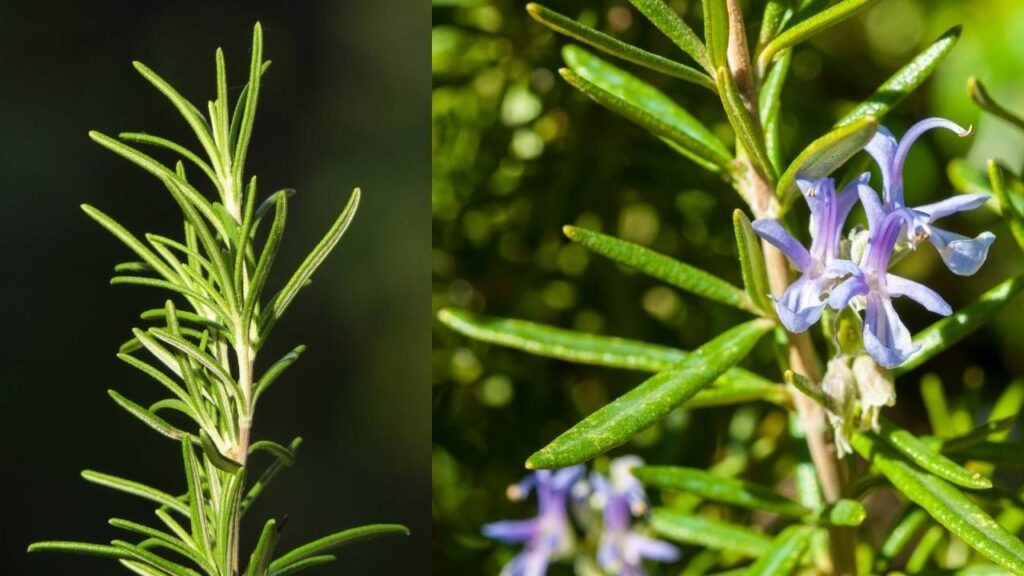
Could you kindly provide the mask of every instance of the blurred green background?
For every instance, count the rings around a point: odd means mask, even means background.
[[[214,93],[214,49],[225,47],[231,92],[238,93],[247,75],[253,23],[263,21],[266,57],[275,62],[265,76],[248,169],[258,174],[262,194],[287,186],[297,189],[271,289],[283,283],[334,220],[355,185],[364,189],[362,208],[344,239],[277,328],[263,355],[263,368],[300,342],[310,348],[261,404],[254,434],[286,443],[296,434],[305,438],[297,464],[283,473],[252,511],[242,545],[249,549],[264,518],[289,516],[281,547],[289,548],[335,530],[372,522],[400,522],[412,528],[413,536],[360,543],[341,550],[338,562],[314,573],[384,575],[421,572],[429,561],[429,396],[425,384],[430,333],[425,281],[429,257],[427,223],[428,7],[420,1],[333,1],[35,2],[8,0],[0,3],[0,239],[5,263],[0,299],[4,304],[3,359],[0,363],[0,422],[4,439],[5,522],[0,523],[1,574],[124,574],[115,562],[23,553],[29,542],[41,539],[109,540],[122,534],[105,523],[110,515],[144,521],[152,514],[146,503],[84,482],[78,475],[84,467],[132,477],[177,493],[185,487],[178,447],[146,429],[112,403],[104,390],[114,388],[143,404],[159,395],[159,388],[113,356],[143,309],[161,305],[166,295],[149,289],[107,285],[114,264],[126,259],[129,252],[79,210],[84,201],[98,206],[136,232],[152,231],[179,236],[180,211],[155,179],[88,140],[87,131],[148,131],[194,146],[194,137],[169,103],[131,68],[132,59],[144,61],[200,106]]]
[[[433,0],[433,311],[451,306],[491,315],[522,318],[569,328],[692,348],[744,318],[741,313],[696,299],[587,253],[561,236],[562,224],[575,224],[624,237],[740,283],[730,214],[741,202],[727,186],[634,125],[586,99],[558,78],[562,39],[528,18],[523,2],[504,0]],[[968,75],[979,76],[1001,103],[1024,112],[1024,11],[1017,0],[883,0],[866,12],[796,50],[783,98],[782,140],[789,160],[914,55],[955,24],[965,26],[959,43],[930,82],[888,116],[886,123],[897,135],[922,117],[940,115],[977,129],[970,139],[930,133],[913,150],[905,173],[910,204],[931,202],[954,193],[945,174],[948,161],[961,156],[981,169],[988,158],[999,157],[1018,174],[1024,161],[1024,135],[991,116],[981,116],[964,89]],[[433,360],[433,561],[436,574],[495,574],[513,551],[481,538],[478,527],[487,521],[532,516],[535,504],[509,504],[503,489],[523,475],[525,458],[579,419],[644,379],[642,374],[570,365],[469,341],[435,321]],[[951,394],[967,391],[966,404],[982,406],[1024,369],[1024,303],[1017,301],[981,332],[899,381],[900,400],[891,417],[918,431],[928,430],[916,385],[924,373],[936,371]],[[721,456],[723,447],[778,427],[779,410],[749,405],[737,420],[733,408],[676,413],[616,453],[638,452],[652,462],[704,466]],[[933,250],[922,250],[900,263],[900,273],[935,285],[956,309],[1006,277],[1024,272],[1024,261],[1001,221],[988,209],[952,219],[948,227],[970,235],[990,229],[999,237],[982,272],[966,280],[949,274]],[[549,0],[545,5],[625,41],[686,62],[686,58],[624,0]],[[650,71],[616,62],[667,93],[730,142],[730,130],[713,95]],[[913,332],[935,319],[916,306],[896,305]],[[702,30],[698,0],[675,0],[671,3],[696,30]],[[749,364],[779,378],[768,345]],[[748,13],[760,14],[763,1],[744,2]],[[549,574],[569,573],[562,564]]]

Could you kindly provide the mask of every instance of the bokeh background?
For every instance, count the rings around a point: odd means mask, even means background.
[[[433,310],[453,306],[492,315],[522,318],[574,329],[633,338],[691,349],[744,318],[741,313],[696,299],[587,253],[561,236],[562,224],[575,224],[609,233],[661,251],[739,283],[730,214],[741,203],[731,189],[633,124],[585,98],[557,77],[564,40],[529,19],[520,0],[433,0]],[[960,157],[982,169],[987,158],[998,157],[1018,174],[1024,160],[1024,136],[996,118],[979,114],[964,88],[969,75],[979,76],[1001,102],[1024,113],[1024,11],[1017,0],[883,0],[870,9],[796,50],[783,98],[782,137],[788,160],[913,56],[957,23],[965,26],[959,43],[928,83],[889,115],[885,123],[899,135],[916,120],[937,114],[975,127],[974,137],[962,140],[946,134],[929,134],[913,150],[906,171],[907,198],[915,205],[954,193],[945,172],[949,160]],[[495,574],[514,551],[480,537],[481,523],[533,515],[535,503],[509,504],[504,487],[522,477],[525,458],[582,417],[643,380],[643,374],[571,365],[469,341],[435,321],[433,361],[433,562],[437,574]],[[928,431],[917,384],[926,373],[936,373],[959,407],[982,410],[1014,376],[1024,372],[1024,302],[1017,301],[981,332],[899,381],[899,402],[890,417],[923,434]],[[760,405],[676,413],[617,452],[637,452],[652,462],[704,467],[722,454],[723,446],[755,440],[780,412]],[[996,214],[980,210],[952,221],[949,227],[973,235],[988,228],[999,237],[982,272],[965,280],[948,273],[933,250],[922,250],[900,264],[901,273],[937,287],[955,308],[1024,268],[1020,253]],[[623,40],[682,61],[687,58],[624,0],[548,0],[543,4]],[[713,95],[650,71],[615,62],[661,89],[731,142],[730,130]],[[672,4],[697,31],[702,30],[699,0],[672,0]],[[897,304],[913,332],[935,319],[913,305]],[[763,345],[749,366],[771,366],[770,347]],[[743,3],[759,15],[763,1]],[[570,573],[564,564],[548,573]]]
[[[107,285],[114,264],[127,258],[127,250],[78,210],[84,201],[102,208],[132,230],[179,234],[179,211],[156,180],[88,140],[87,131],[147,130],[192,145],[195,139],[167,101],[133,70],[131,60],[144,61],[199,105],[215,93],[214,49],[225,47],[231,92],[238,93],[247,76],[252,25],[259,19],[265,28],[265,56],[274,62],[264,81],[248,169],[258,174],[263,194],[287,186],[298,190],[270,289],[283,283],[332,222],[355,185],[364,190],[362,207],[350,230],[275,331],[262,358],[267,364],[301,342],[309,349],[261,403],[255,434],[284,442],[299,434],[305,438],[296,466],[286,470],[252,510],[242,546],[251,546],[265,518],[289,516],[281,547],[290,548],[326,533],[369,522],[407,523],[414,535],[360,543],[340,550],[339,561],[309,574],[423,574],[429,561],[429,324],[426,280],[428,269],[428,6],[417,0],[272,1],[92,2],[6,0],[0,3],[0,236],[4,265],[0,296],[5,308],[0,383],[0,423],[6,443],[2,465],[5,522],[0,523],[0,574],[124,574],[114,561],[25,554],[26,545],[37,539],[111,540],[120,534],[105,522],[111,516],[146,520],[152,511],[145,502],[86,483],[77,475],[84,467],[137,478],[174,492],[184,487],[179,450],[135,421],[110,401],[105,391],[111,387],[143,403],[159,393],[157,386],[113,356],[143,309],[161,305],[165,294],[142,288]]]

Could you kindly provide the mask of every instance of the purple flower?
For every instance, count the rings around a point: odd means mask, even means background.
[[[522,501],[535,489],[538,497],[538,515],[531,519],[503,521],[485,525],[481,530],[486,537],[508,544],[524,543],[524,550],[502,569],[502,576],[544,576],[551,560],[569,553],[574,545],[573,531],[567,514],[567,497],[572,487],[584,473],[584,465],[578,465],[554,471],[541,470],[527,476],[520,483],[510,486],[508,492],[509,500]]]
[[[789,234],[777,219],[760,219],[753,222],[752,227],[759,236],[782,251],[802,275],[786,289],[781,298],[776,300],[776,311],[783,325],[791,332],[802,332],[818,321],[826,302],[824,295],[837,278],[857,271],[850,261],[838,259],[840,242],[844,223],[858,196],[858,189],[867,188],[869,175],[865,173],[837,195],[834,180],[828,177],[815,180],[798,179],[797,183],[811,211],[810,224],[811,245],[809,251]]]
[[[986,202],[989,194],[966,194],[953,197],[939,202],[910,209],[905,219],[907,239],[913,242],[927,239],[935,246],[947,267],[956,274],[965,276],[974,274],[985,261],[989,247],[996,238],[991,232],[984,232],[973,239],[931,226],[934,221],[954,213],[978,208]],[[884,193],[884,204],[876,200],[871,204],[863,202],[870,218],[880,219],[879,213],[889,213],[902,209],[907,209],[904,198],[903,167],[911,146],[924,132],[934,128],[944,128],[952,131],[963,137],[971,132],[948,120],[940,118],[930,118],[921,121],[912,126],[898,142],[889,130],[881,126],[865,149],[877,162],[882,173]]]
[[[642,465],[642,460],[635,456],[625,456],[613,460],[610,466],[611,482],[596,472],[591,474],[591,484],[595,494],[603,505],[603,529],[600,539],[597,558],[599,566],[608,573],[623,576],[647,576],[642,564],[644,558],[663,562],[673,562],[679,559],[679,550],[671,544],[639,534],[631,529],[633,517],[643,515],[647,508],[647,501],[642,485],[630,472],[632,468]]]
[[[894,310],[891,299],[900,296],[911,298],[930,311],[942,315],[951,315],[952,309],[937,293],[921,284],[887,272],[890,260],[902,230],[914,221],[914,212],[904,207],[885,214],[868,209],[871,198],[878,202],[876,193],[869,188],[861,192],[861,198],[868,214],[870,234],[866,251],[854,274],[836,286],[829,295],[828,303],[833,309],[842,310],[857,295],[865,298],[865,310],[863,336],[864,348],[880,365],[890,369],[903,363],[921,347],[912,345],[911,335]]]

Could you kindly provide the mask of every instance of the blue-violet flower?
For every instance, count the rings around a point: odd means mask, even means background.
[[[531,519],[503,521],[485,525],[482,529],[484,535],[492,539],[511,544],[524,543],[524,549],[506,565],[502,571],[501,576],[543,576],[552,560],[569,554],[574,544],[573,530],[567,513],[567,499],[570,491],[586,470],[582,464],[554,471],[541,470],[527,476],[520,483],[510,486],[508,492],[509,499],[515,501],[524,500],[532,490],[536,490],[538,501],[538,515]]]

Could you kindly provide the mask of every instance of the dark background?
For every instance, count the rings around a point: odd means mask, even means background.
[[[427,372],[429,332],[425,279],[429,260],[427,222],[428,6],[419,0],[306,2],[32,2],[4,0],[0,5],[0,238],[3,257],[3,356],[0,362],[0,423],[5,444],[0,471],[5,489],[0,536],[0,574],[121,574],[126,572],[110,560],[24,554],[28,543],[44,538],[106,542],[122,535],[105,523],[109,516],[151,522],[151,505],[85,482],[77,476],[85,467],[138,479],[175,493],[184,489],[179,450],[116,407],[104,391],[110,387],[143,404],[157,397],[158,387],[113,356],[143,309],[161,305],[166,295],[150,289],[107,285],[114,264],[129,258],[129,252],[79,210],[81,202],[93,203],[138,234],[149,231],[179,236],[180,213],[156,180],[87,139],[87,131],[147,131],[196,147],[194,137],[169,103],[131,68],[133,58],[145,62],[201,108],[215,92],[213,51],[220,44],[226,51],[230,87],[236,95],[247,75],[252,25],[259,19],[265,30],[265,57],[275,62],[265,77],[247,171],[258,174],[262,194],[287,186],[299,190],[289,208],[289,224],[269,290],[281,285],[332,222],[355,186],[363,187],[363,204],[350,230],[275,331],[261,357],[263,368],[300,342],[310,349],[264,399],[256,416],[255,435],[285,443],[297,434],[306,438],[296,465],[285,471],[249,514],[242,547],[248,550],[265,518],[290,515],[281,545],[283,551],[332,531],[366,523],[393,522],[408,524],[414,535],[360,543],[339,550],[339,561],[310,574],[423,574],[428,561],[429,427]]]

